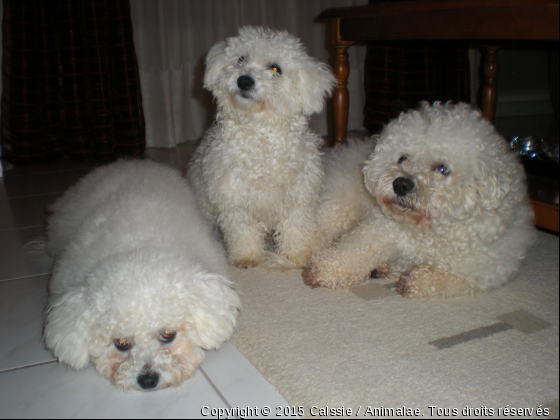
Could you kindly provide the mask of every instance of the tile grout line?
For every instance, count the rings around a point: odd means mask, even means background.
[[[20,196],[7,196],[3,198],[0,198],[0,201],[7,201],[17,199],[29,198],[38,197],[43,197],[45,196],[62,194],[66,191],[54,191],[56,192],[52,192],[37,194],[26,195]]]
[[[6,196],[0,199],[1,200],[6,200],[39,197],[51,195],[58,195],[62,194],[67,191],[70,186],[64,180],[61,175],[66,174],[71,172],[75,172],[92,171],[100,166],[91,166],[93,167],[88,167],[72,169],[56,169],[49,171],[17,175],[4,176],[2,179],[13,179],[31,176],[50,174],[54,175],[59,183],[64,189],[57,191],[53,191],[45,193],[33,194],[18,196]]]
[[[4,175],[2,178],[6,179],[22,177],[28,176],[41,175],[47,174],[54,173],[57,171],[53,169],[54,170],[46,170],[42,171],[25,173],[21,174],[12,174]]]
[[[4,370],[0,370],[0,374],[12,372],[25,369],[41,366],[49,364],[57,363],[57,359],[52,359],[54,360],[43,362],[41,362],[29,365],[12,368],[6,369]]]
[[[19,230],[30,229],[40,227],[45,227],[46,225],[46,223],[42,223],[44,224],[30,226],[20,227],[18,228],[8,229],[0,231],[1,232],[7,232]]]
[[[81,171],[79,172],[94,170],[104,165],[99,165],[101,166],[96,166],[86,167],[71,169],[58,169],[54,172],[58,174],[60,173],[75,172]]]
[[[49,276],[53,273],[52,272],[51,270],[50,272],[41,274],[35,274],[27,276],[14,278],[10,279],[0,279],[0,285],[2,285],[9,282],[23,280],[32,279],[30,278],[39,277]]]
[[[216,392],[218,395],[227,406],[228,409],[232,409],[233,407],[223,393],[219,390],[217,386],[207,373],[205,371],[201,365],[199,369],[208,381],[212,387]]]
[[[11,232],[19,230],[37,228],[47,226],[44,224],[40,224],[38,225],[34,225],[16,228],[8,229],[0,229],[0,234],[2,233]]]
[[[94,169],[104,164],[100,165],[84,166],[80,166],[73,168],[57,168],[56,166],[49,170],[40,170],[36,172],[32,172],[19,174],[7,174],[9,175],[4,174],[1,178],[5,179],[22,177],[38,175],[50,174],[54,174],[62,172],[80,171]]]
[[[2,285],[9,282],[28,279],[35,277],[44,276],[48,276],[52,274],[52,267],[49,271],[40,273],[35,273],[18,277],[8,278],[4,279],[0,278],[0,285]],[[40,235],[35,235],[31,240],[37,239],[39,237],[45,237],[44,228],[46,227],[45,223],[40,225],[37,225],[21,227],[12,229],[0,230],[0,235],[12,233],[12,232],[23,231],[27,229],[32,229],[43,228],[43,233]],[[23,249],[26,244],[25,244],[20,247],[20,251],[24,252]],[[49,257],[45,254],[42,258]],[[29,241],[26,242],[29,243]]]

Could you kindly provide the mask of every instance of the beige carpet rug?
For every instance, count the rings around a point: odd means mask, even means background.
[[[303,406],[304,417],[344,414],[354,417],[399,417],[404,407],[426,417],[512,417],[512,409],[523,409],[515,417],[542,418],[548,409],[550,418],[558,418],[559,372],[559,238],[540,232],[539,243],[526,260],[518,277],[500,289],[472,297],[432,300],[411,300],[396,295],[386,280],[374,280],[348,290],[311,289],[303,284],[300,271],[268,272],[259,268],[244,270],[232,268],[232,275],[242,296],[244,306],[232,342],[293,406]],[[353,412],[319,411],[325,407],[348,410]]]

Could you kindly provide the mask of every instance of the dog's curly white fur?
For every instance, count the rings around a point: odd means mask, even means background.
[[[304,266],[314,249],[315,211],[324,174],[319,148],[323,140],[308,128],[309,115],[322,111],[325,99],[334,88],[335,80],[330,68],[308,55],[299,40],[285,32],[253,27],[243,27],[236,36],[214,45],[207,56],[204,87],[212,92],[217,101],[216,122],[206,134],[192,161],[188,174],[189,180],[195,189],[206,217],[220,228],[224,236],[230,262],[236,266],[249,267],[262,263],[266,254],[268,236],[272,235],[279,255],[286,258],[296,266]]]
[[[423,103],[419,109],[404,114],[390,123],[382,133],[372,155],[373,143],[352,142],[334,151],[327,161],[326,183],[319,212],[319,223],[325,243],[335,243],[313,255],[303,277],[309,285],[333,288],[346,287],[363,282],[374,269],[399,279],[397,292],[410,297],[449,296],[467,294],[500,286],[516,273],[529,248],[535,241],[532,210],[527,196],[524,170],[516,156],[507,150],[507,143],[481,115],[465,104]],[[363,167],[363,183],[358,175]]]
[[[48,316],[44,332],[46,344],[58,359],[75,369],[85,368],[92,360],[98,373],[123,390],[156,390],[178,385],[193,374],[204,357],[204,350],[217,348],[232,335],[240,303],[238,296],[225,276],[227,262],[222,246],[212,239],[206,223],[196,207],[196,198],[183,178],[173,169],[148,161],[122,161],[96,170],[78,183],[53,205],[47,229],[47,250],[56,260],[49,288]]]

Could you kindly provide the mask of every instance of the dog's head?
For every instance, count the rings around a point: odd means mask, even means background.
[[[217,100],[220,111],[227,113],[239,113],[258,119],[283,119],[298,115],[308,116],[321,111],[326,97],[330,95],[335,85],[335,80],[330,67],[309,56],[300,41],[286,32],[254,27],[244,27],[239,30],[239,36],[229,38],[213,46],[206,58],[206,71],[204,77],[204,87],[212,92]]]
[[[45,342],[58,359],[76,369],[84,368],[92,361],[98,373],[125,391],[134,390],[154,391],[177,385],[192,376],[204,357],[204,350],[217,348],[232,335],[240,303],[236,293],[224,277],[210,273],[186,261],[184,256],[164,257],[153,252],[138,252],[134,254],[116,255],[104,261],[88,277],[89,286],[52,298],[45,330]]]
[[[443,104],[435,102],[432,106],[424,102],[419,109],[403,114],[388,124],[382,134],[375,151],[364,167],[364,180],[367,188],[377,200],[387,216],[399,221],[411,223],[423,228],[430,228],[435,224],[446,224],[471,217],[484,216],[494,217],[497,224],[513,214],[517,203],[525,193],[523,168],[514,156],[508,151],[505,139],[499,135],[491,124],[467,104]],[[512,202],[504,206],[506,198]]]

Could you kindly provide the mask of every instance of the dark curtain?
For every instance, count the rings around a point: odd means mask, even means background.
[[[468,55],[468,49],[464,44],[435,42],[411,42],[377,43],[369,43],[365,63],[364,85],[365,89],[364,126],[373,133],[379,133],[390,119],[394,118],[407,109],[417,107],[420,101],[470,102],[470,77]],[[380,3],[384,1],[373,0],[370,4]]]
[[[109,161],[118,156],[140,156],[145,148],[145,129],[138,66],[133,40],[133,31],[128,0],[4,0],[3,34],[1,147],[3,158],[13,163],[33,163],[65,156],[84,161]]]

